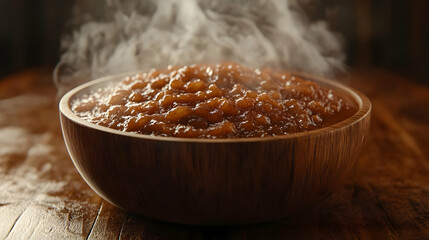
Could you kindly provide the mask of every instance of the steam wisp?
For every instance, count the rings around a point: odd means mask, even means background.
[[[102,76],[129,71],[157,68],[165,68],[169,65],[180,65],[198,63],[213,63],[231,61],[254,67],[266,67],[299,70],[321,75],[329,75],[338,70],[342,70],[344,57],[338,37],[328,30],[326,22],[309,22],[299,9],[299,4],[293,0],[274,0],[270,1],[252,0],[248,1],[240,0],[225,1],[219,0],[169,0],[135,1],[106,0],[100,8],[107,13],[102,20],[90,21],[83,24],[62,42],[63,54],[56,70],[56,82],[62,92],[81,83]]]

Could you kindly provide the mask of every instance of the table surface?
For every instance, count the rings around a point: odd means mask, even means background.
[[[75,169],[68,155],[62,138],[58,116],[56,91],[52,83],[50,69],[31,69],[0,80],[0,239],[61,239],[65,238],[114,239],[324,239],[429,239],[429,87],[417,84],[407,79],[382,70],[364,70],[353,72],[347,82],[369,96],[373,105],[372,120],[370,134],[357,166],[343,187],[317,206],[293,219],[247,226],[203,227],[182,225],[153,221],[132,215],[107,203],[94,193],[86,184]]]

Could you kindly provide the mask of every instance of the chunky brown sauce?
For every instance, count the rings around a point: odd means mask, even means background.
[[[339,97],[337,93],[312,81],[305,80],[287,73],[277,72],[267,69],[262,70],[249,68],[235,63],[226,63],[213,65],[195,65],[170,68],[166,70],[153,70],[149,72],[125,78],[118,84],[96,91],[73,102],[72,109],[78,116],[92,123],[124,131],[155,135],[194,138],[226,138],[275,136],[318,129],[337,123],[353,115],[357,110],[356,104],[349,100]]]

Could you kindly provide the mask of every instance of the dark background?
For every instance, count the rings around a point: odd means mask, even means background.
[[[395,73],[408,76],[415,80],[429,84],[429,13],[429,1],[424,0],[320,0],[304,6],[305,9],[314,20],[321,19],[327,19],[332,29],[341,33],[346,41],[345,49],[347,56],[347,64],[353,69],[370,68],[374,67],[385,68]],[[45,66],[52,67],[57,63],[60,55],[60,35],[71,32],[70,19],[73,14],[79,14],[73,7],[76,1],[68,0],[61,1],[55,0],[0,0],[0,77],[8,75],[18,71],[34,67]],[[78,3],[85,4],[83,0]]]

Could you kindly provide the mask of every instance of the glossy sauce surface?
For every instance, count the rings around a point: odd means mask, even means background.
[[[121,82],[93,92],[76,100],[72,104],[72,110],[80,117],[90,122],[119,130],[159,136],[168,136],[192,138],[231,138],[276,136],[318,129],[337,123],[353,115],[357,110],[357,104],[350,100],[342,98],[334,91],[315,82],[303,79],[286,72],[279,72],[268,69],[253,69],[234,63],[225,63],[209,65],[197,65],[174,67],[164,70],[156,70],[124,78]]]

